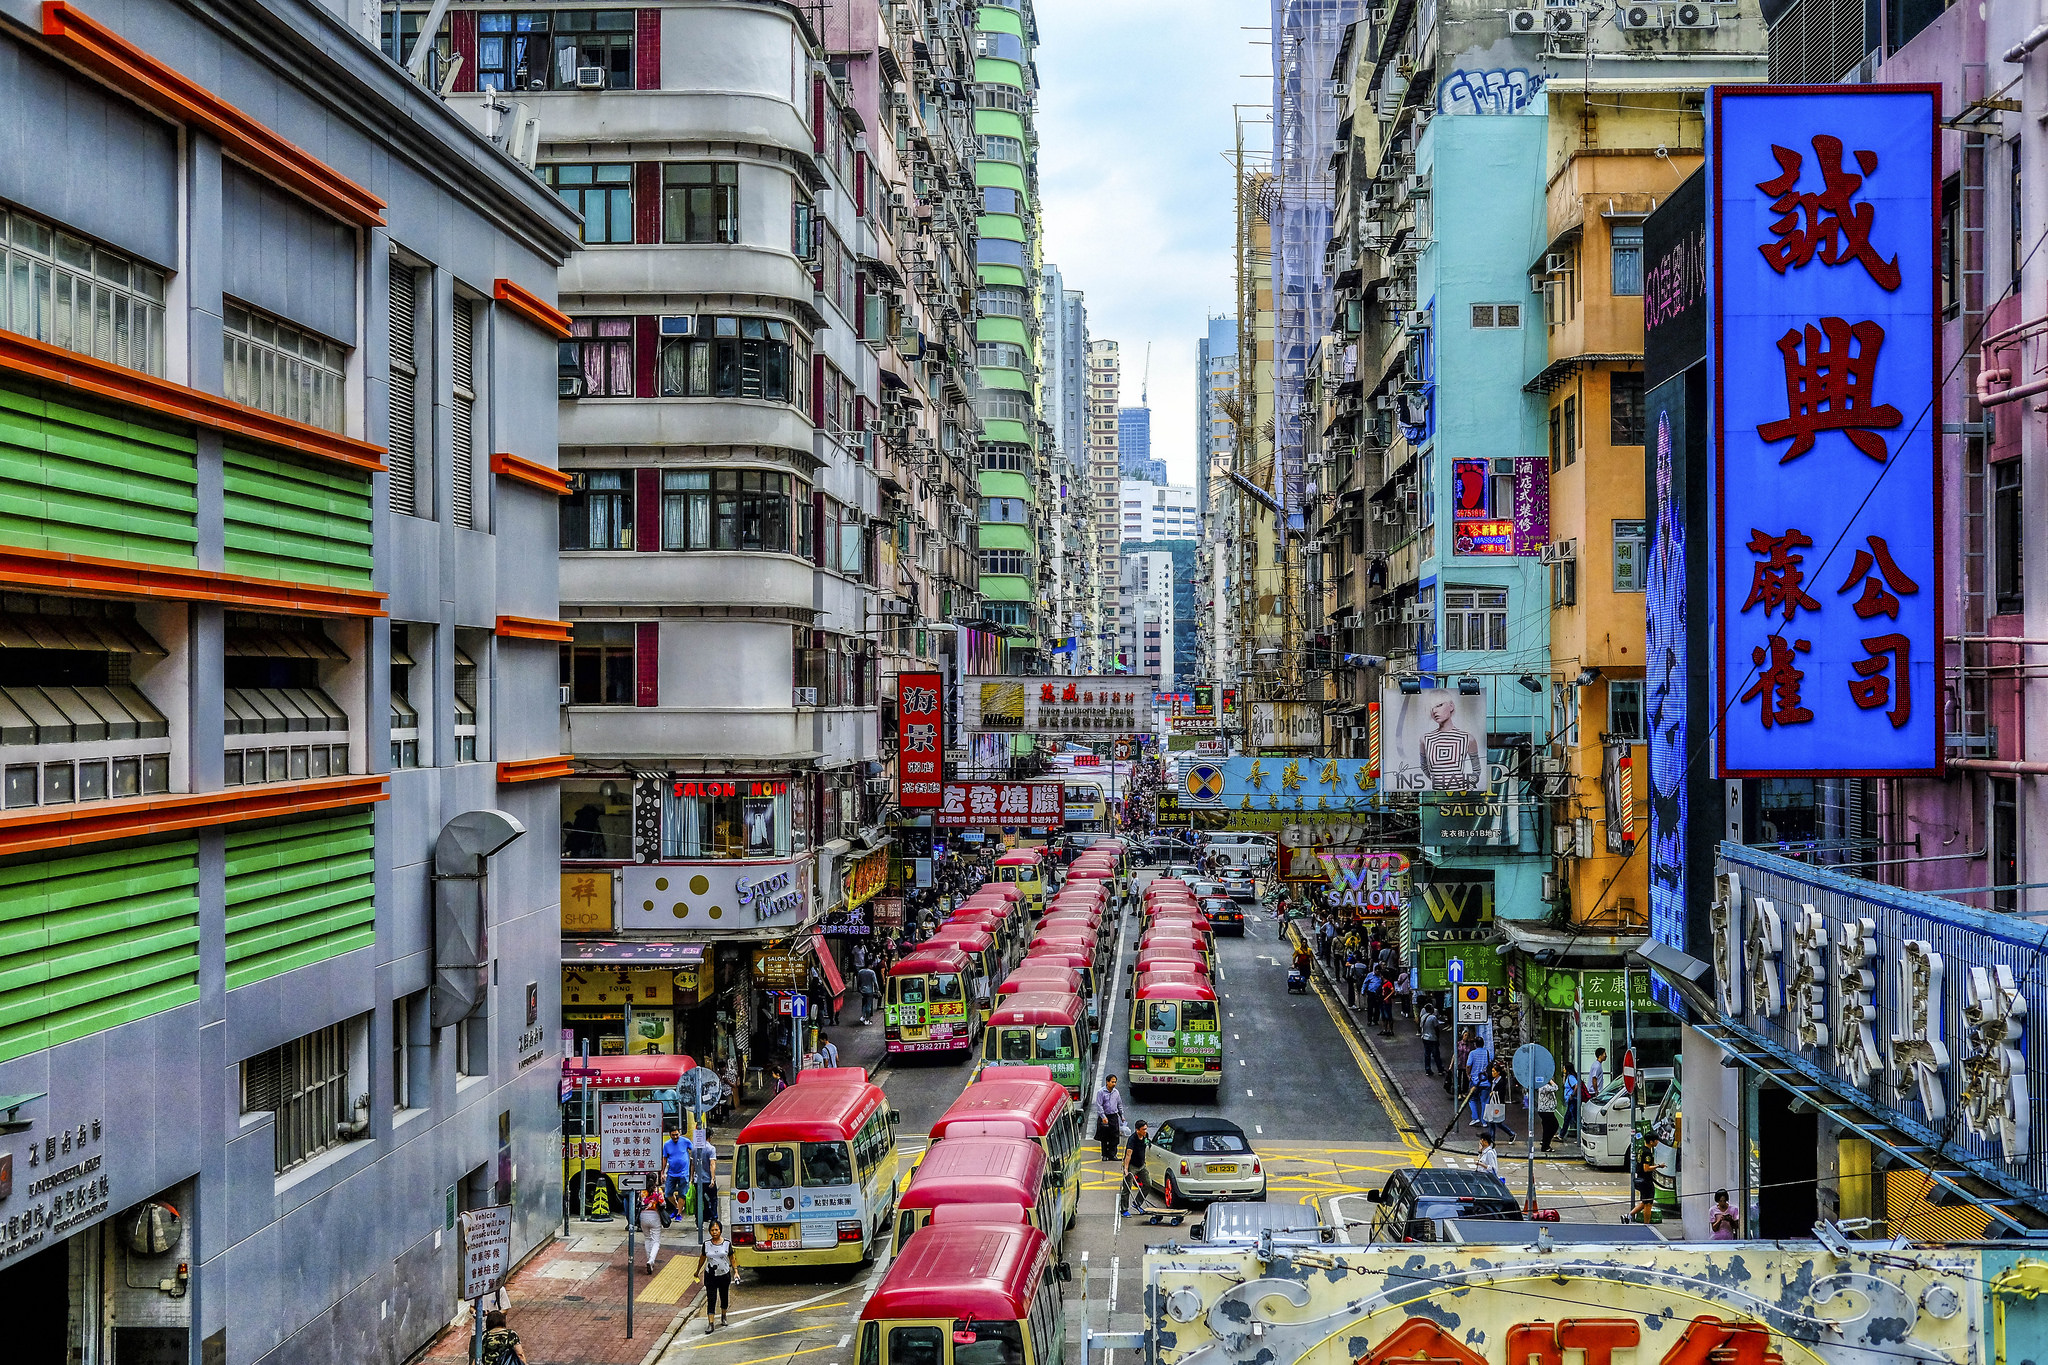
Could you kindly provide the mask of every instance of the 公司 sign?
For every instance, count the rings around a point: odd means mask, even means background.
[[[1709,125],[1711,395],[1714,685],[1719,777],[1918,774],[1938,771],[1943,763],[1938,423],[1928,412],[1938,393],[1938,86],[1862,85],[1802,91],[1717,85]]]

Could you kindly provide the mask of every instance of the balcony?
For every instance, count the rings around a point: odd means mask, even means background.
[[[567,308],[575,297],[671,295],[688,296],[751,294],[791,300],[810,307],[815,291],[810,274],[788,250],[775,247],[738,243],[677,245],[595,246],[574,254],[559,273],[559,293]]]
[[[811,453],[814,429],[806,415],[787,403],[739,399],[585,399],[563,402],[559,407],[559,442],[562,447],[651,447],[757,446]]]
[[[734,551],[692,551],[688,552],[564,552],[559,559],[559,597],[564,603],[637,609],[672,606],[730,609],[762,608],[808,613],[813,605],[815,568],[810,562],[788,554]]]

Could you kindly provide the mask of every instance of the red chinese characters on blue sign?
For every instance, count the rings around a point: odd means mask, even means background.
[[[1936,175],[1938,92],[1931,86],[1861,86],[1811,91],[1739,86],[1714,90],[1709,156],[1714,498],[1713,548],[1717,771],[1723,776],[1926,773],[1941,763],[1937,371]]]

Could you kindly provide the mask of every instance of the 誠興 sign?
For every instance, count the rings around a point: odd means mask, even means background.
[[[1929,410],[1938,395],[1939,86],[1884,84],[1809,90],[1718,85],[1713,89],[1708,159],[1713,671],[1719,777],[1925,774],[1942,767],[1939,421]]]

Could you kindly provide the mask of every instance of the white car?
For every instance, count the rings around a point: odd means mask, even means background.
[[[1239,1127],[1227,1120],[1209,1117],[1188,1117],[1163,1121],[1151,1137],[1147,1174],[1148,1186],[1157,1191],[1170,1208],[1227,1199],[1264,1200],[1267,1194],[1262,1162]]]
[[[1639,1071],[1637,1095],[1631,1097],[1619,1076],[1611,1079],[1598,1097],[1581,1105],[1579,1120],[1581,1153],[1586,1164],[1597,1168],[1626,1169],[1639,1120],[1646,1123],[1660,1112],[1675,1082],[1672,1068],[1650,1068]]]

